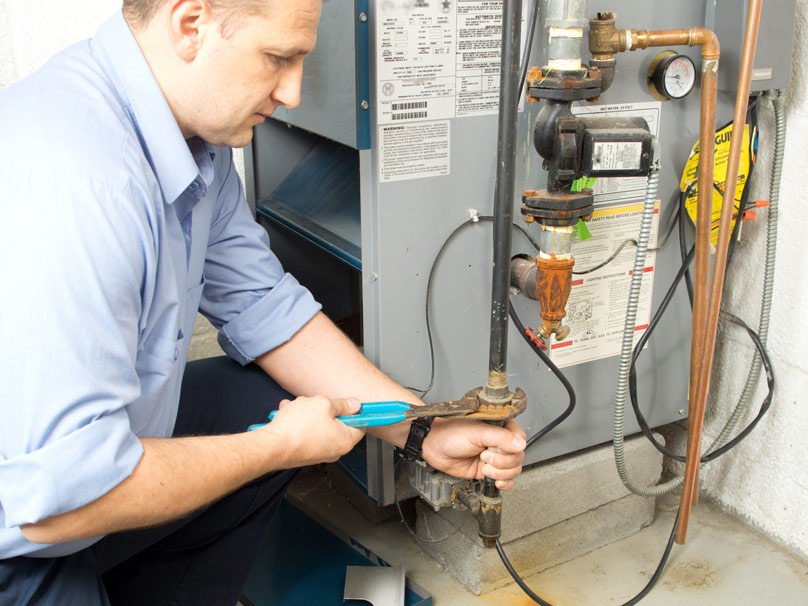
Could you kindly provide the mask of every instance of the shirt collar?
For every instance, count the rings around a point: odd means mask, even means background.
[[[151,166],[156,176],[166,203],[172,204],[200,174],[207,185],[212,181],[212,147],[200,140],[207,152],[204,158],[197,145],[192,153],[150,68],[122,13],[118,12],[102,25],[91,42],[93,52],[115,88],[123,107],[129,115]]]

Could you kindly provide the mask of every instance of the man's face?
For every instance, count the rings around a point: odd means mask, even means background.
[[[224,39],[219,27],[209,28],[195,61],[199,76],[196,86],[197,99],[191,112],[190,131],[212,144],[235,147],[247,145],[252,137],[252,127],[271,115],[278,106],[293,108],[299,105],[303,58],[314,48],[321,7],[321,0],[268,0],[265,15],[244,17]]]

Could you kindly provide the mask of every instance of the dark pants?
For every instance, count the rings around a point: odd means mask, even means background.
[[[19,557],[0,561],[0,605],[94,606],[100,604],[151,606],[175,605],[179,606],[212,605],[235,606],[253,561],[265,537],[267,527],[296,471],[290,470],[267,475],[204,509],[175,522],[152,528],[109,535],[94,545],[77,553],[62,558],[37,558]],[[290,396],[256,366],[243,367],[222,356],[188,363],[184,379],[175,436],[219,434],[242,432],[250,424],[265,421],[269,411],[276,409],[280,400]]]

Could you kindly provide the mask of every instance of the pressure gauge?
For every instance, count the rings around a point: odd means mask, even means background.
[[[649,67],[648,78],[648,84],[651,95],[660,100],[681,99],[687,96],[695,86],[696,78],[696,69],[694,63],[688,56],[669,50],[663,52],[656,56]]]

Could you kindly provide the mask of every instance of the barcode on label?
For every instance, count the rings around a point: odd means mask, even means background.
[[[409,112],[405,113],[397,114],[392,114],[392,120],[402,120],[423,118],[427,118],[427,112]]]
[[[408,110],[417,109],[423,109],[427,107],[428,103],[429,102],[423,101],[419,102],[392,103],[392,111]]]

